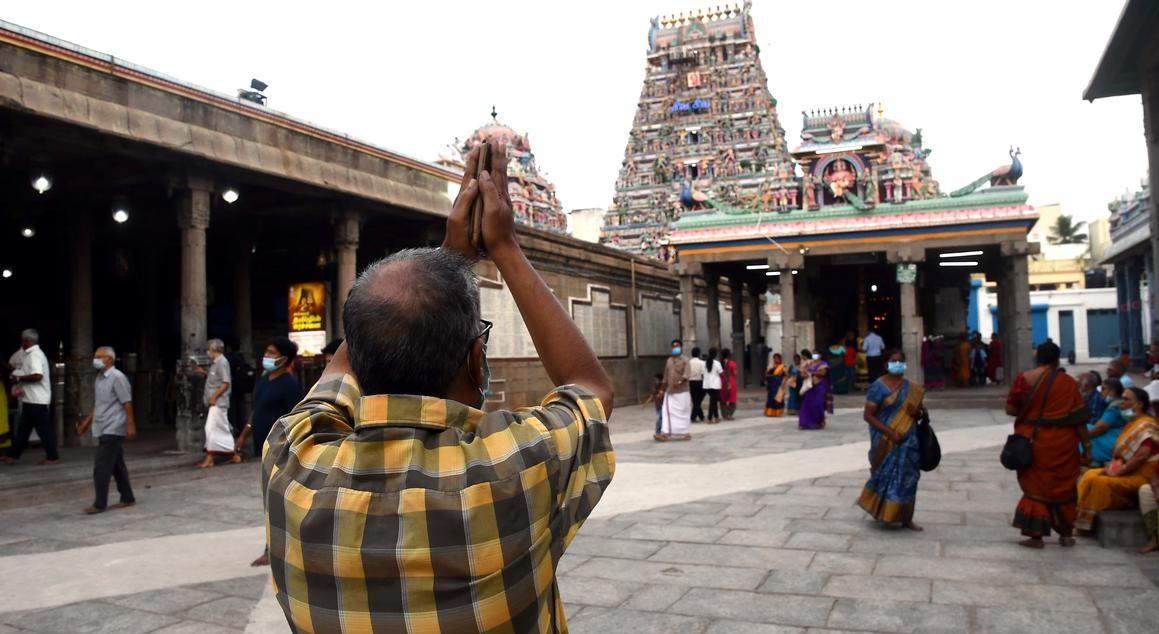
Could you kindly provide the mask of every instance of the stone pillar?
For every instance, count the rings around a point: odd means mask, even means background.
[[[899,296],[901,327],[901,346],[907,361],[909,379],[919,383],[924,383],[924,369],[921,363],[921,343],[924,336],[924,326],[923,319],[918,310],[916,289],[917,275],[917,266],[925,260],[925,250],[920,247],[903,247],[887,253],[887,261],[896,266],[896,274],[899,285]]]
[[[209,226],[211,189],[207,184],[191,180],[188,187],[179,192],[177,216],[181,237],[181,286],[180,291],[182,352],[187,355],[201,353],[206,346],[207,336],[207,285],[206,262],[206,232]]]
[[[1140,287],[1142,268],[1139,258],[1135,257],[1126,262],[1126,292],[1128,307],[1128,349],[1132,366],[1139,369],[1146,369],[1146,351],[1143,340],[1141,293]]]
[[[1001,317],[1004,321],[1002,328],[1007,332],[1006,361],[1006,376],[1012,380],[1018,373],[1030,369],[1033,365],[1033,342],[1030,315],[1030,300],[1028,256],[1032,250],[1027,242],[1002,242],[1001,251],[1004,262],[1004,275],[999,284],[1009,286],[1008,304],[1006,313]]]
[[[1114,264],[1114,277],[1116,292],[1118,326],[1119,324],[1119,339],[1118,354],[1121,355],[1128,352],[1130,348],[1129,339],[1130,328],[1129,323],[1129,301],[1127,296],[1126,261],[1122,260]]]
[[[796,252],[780,251],[769,257],[768,262],[771,270],[781,273],[777,278],[780,283],[782,329],[780,348],[783,360],[787,364],[791,363],[793,354],[798,353],[800,349],[796,324],[797,319],[796,306],[795,278],[792,273],[794,269],[803,268],[804,256]]]
[[[94,350],[93,331],[92,254],[92,221],[89,213],[81,211],[70,215],[69,222],[70,274],[70,290],[69,347],[66,362],[64,409],[61,427],[56,430],[60,445],[78,443],[87,446],[96,445],[90,433],[77,440],[73,430],[75,425],[92,411],[95,375],[91,366]]]
[[[238,340],[239,352],[248,362],[253,363],[255,354],[254,347],[252,319],[252,254],[253,242],[247,238],[238,242],[235,253],[234,276],[234,299],[233,330]]]
[[[350,212],[343,212],[336,217],[334,228],[334,236],[336,253],[337,273],[334,302],[335,310],[335,318],[334,337],[345,337],[342,309],[357,276],[357,252],[359,241],[360,219],[358,215]]]
[[[730,293],[730,303],[732,308],[731,317],[731,340],[730,345],[733,359],[736,363],[737,369],[737,383],[738,387],[746,385],[747,379],[743,366],[745,338],[744,329],[745,314],[744,305],[744,291],[743,282],[738,278],[730,277],[729,281]]]
[[[707,348],[720,348],[722,343],[719,304],[719,285],[720,275],[706,271],[704,277],[706,283],[707,305],[706,316],[708,337]],[[703,353],[707,354],[706,348]]]
[[[209,226],[211,186],[207,181],[197,178],[189,178],[177,192],[177,219],[181,237],[181,286],[180,291],[181,357],[177,362],[175,381],[177,388],[176,438],[179,451],[192,452],[200,451],[204,444],[204,406],[202,402],[203,378],[192,372],[195,362],[207,363],[205,356],[207,332],[206,232]]]
[[[695,303],[695,278],[701,274],[701,265],[695,262],[685,263],[681,262],[672,266],[679,277],[681,302],[680,307],[681,329],[680,338],[685,348],[690,350],[697,345]]]
[[[760,288],[750,284],[749,289],[750,306],[749,327],[749,336],[751,349],[749,362],[751,370],[750,382],[754,385],[760,385],[765,369],[760,350],[759,340],[764,337],[761,319],[764,312],[764,303],[761,299],[762,292]]]
[[[1159,74],[1152,68],[1151,72],[1140,72],[1144,127],[1144,133],[1147,149],[1149,166],[1150,216],[1150,241],[1152,257],[1150,268],[1150,278],[1159,286]],[[1151,341],[1159,340],[1159,290],[1154,286],[1150,286],[1150,320],[1149,333]]]

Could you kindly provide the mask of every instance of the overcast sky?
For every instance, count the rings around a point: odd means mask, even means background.
[[[608,207],[641,87],[649,17],[717,5],[686,0],[402,2],[202,0],[196,3],[125,0],[5,2],[1,18],[113,55],[199,85],[230,93],[256,76],[271,85],[267,92],[272,108],[416,157],[433,161],[454,137],[466,138],[497,106],[501,122],[528,133],[540,166],[554,182],[565,208]],[[948,192],[1006,162],[1009,145],[1020,145],[1032,205],[1062,202],[1065,211],[1085,219],[1105,216],[1108,200],[1139,185],[1147,165],[1138,95],[1087,103],[1080,98],[1117,19],[1122,1],[1074,2],[979,0],[968,2],[829,0],[822,2],[755,0],[753,12],[762,61],[791,145],[799,142],[802,109],[881,102],[887,116],[912,129],[922,127],[935,177]]]

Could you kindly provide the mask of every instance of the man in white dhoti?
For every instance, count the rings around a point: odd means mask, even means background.
[[[671,355],[667,360],[664,374],[665,392],[662,410],[662,432],[655,437],[657,441],[674,440],[690,440],[692,402],[690,390],[691,367],[689,358],[683,356],[682,342],[678,339],[672,341]]]
[[[228,456],[228,461],[234,463],[240,462],[241,458],[235,452],[235,442],[228,419],[229,401],[231,394],[231,378],[229,362],[224,355],[224,342],[219,339],[210,339],[207,345],[211,362],[208,370],[199,367],[195,370],[206,377],[203,400],[207,408],[205,427],[205,445],[206,455],[196,468],[209,468],[214,466],[216,456]]]

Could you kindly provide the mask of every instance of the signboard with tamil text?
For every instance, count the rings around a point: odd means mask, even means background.
[[[298,344],[300,356],[316,356],[327,343],[326,318],[326,287],[324,282],[304,282],[290,285],[288,296],[288,326],[289,338]]]

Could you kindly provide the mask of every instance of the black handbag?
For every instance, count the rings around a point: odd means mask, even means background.
[[[928,411],[923,409],[917,430],[920,450],[920,470],[928,472],[935,470],[940,465],[941,453],[940,445],[930,422]]]
[[[1033,443],[1036,438],[1038,429],[1043,417],[1047,400],[1055,378],[1061,370],[1056,370],[1051,373],[1040,409],[1039,415],[1035,421],[1031,437],[1028,438],[1020,434],[1013,434],[1009,435],[1000,455],[1001,464],[1009,470],[1020,471],[1030,467],[1033,463]],[[1025,411],[1037,390],[1033,390],[1019,418]],[[1040,376],[1035,388],[1041,383],[1043,376]]]

